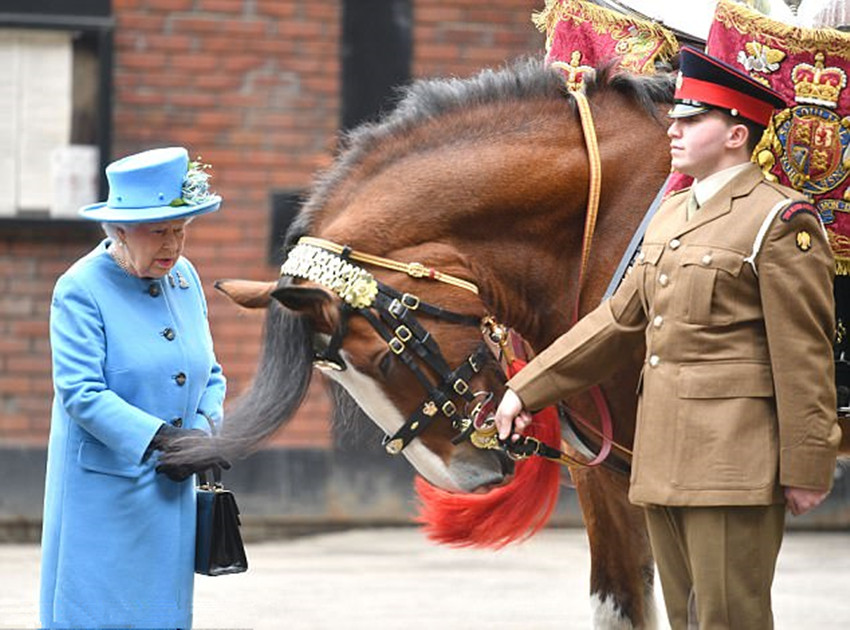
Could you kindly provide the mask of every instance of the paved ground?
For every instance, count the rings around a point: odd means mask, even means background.
[[[590,608],[585,595],[589,561],[583,530],[549,530],[522,545],[498,552],[448,549],[429,544],[415,528],[357,530],[247,546],[251,570],[246,574],[213,578],[199,577],[196,584],[195,630],[233,628],[259,630],[454,630],[584,630],[590,628]],[[845,630],[850,627],[850,601],[847,596],[850,579],[850,533],[792,533],[787,535],[774,588],[777,630]],[[0,629],[37,628],[38,546],[32,545],[0,545]],[[522,599],[513,599],[500,594],[506,585],[519,585]]]

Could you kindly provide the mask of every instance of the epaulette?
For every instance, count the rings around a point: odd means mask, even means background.
[[[786,223],[790,221],[796,216],[802,214],[809,214],[820,220],[820,216],[819,214],[812,204],[806,201],[795,201],[781,212],[780,215],[781,220]]]

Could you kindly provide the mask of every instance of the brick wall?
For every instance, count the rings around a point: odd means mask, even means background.
[[[238,309],[211,287],[216,278],[272,279],[277,271],[266,263],[271,191],[307,188],[316,171],[331,164],[339,118],[340,3],[326,0],[113,0],[115,35],[113,157],[156,146],[183,145],[213,165],[213,187],[225,200],[221,211],[201,218],[191,226],[185,254],[196,264],[205,283],[217,353],[229,379],[231,398],[245,389],[251,380],[259,351],[263,314]],[[46,440],[51,393],[47,323],[50,290],[57,275],[98,240],[98,231],[83,232],[0,224],[0,441],[40,444]],[[486,66],[497,66],[513,56],[541,52],[543,37],[530,22],[531,11],[542,8],[543,0],[418,0],[413,3],[414,32],[413,76],[467,76]],[[321,387],[314,387],[296,418],[274,438],[277,445],[324,446],[329,442],[326,420],[329,400]]]

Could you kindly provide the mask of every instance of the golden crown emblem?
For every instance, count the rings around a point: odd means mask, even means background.
[[[846,86],[847,80],[846,73],[839,67],[824,67],[824,55],[821,51],[815,54],[815,64],[801,63],[795,66],[792,71],[791,76],[794,85],[796,102],[813,104],[833,108],[837,106],[841,90]]]

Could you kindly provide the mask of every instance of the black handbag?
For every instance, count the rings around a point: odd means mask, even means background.
[[[197,489],[197,515],[195,569],[195,573],[212,576],[246,572],[248,565],[240,530],[239,512],[233,493],[225,489],[221,481],[221,470],[217,465],[212,468],[213,483],[209,484],[206,473],[199,473],[199,485]]]

